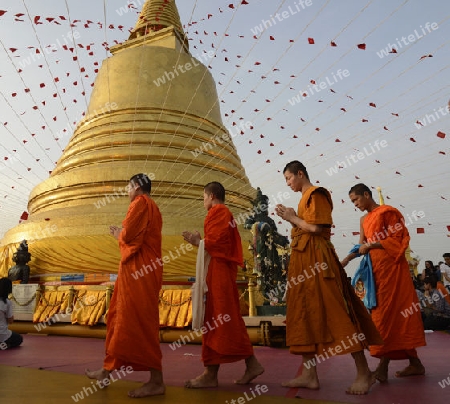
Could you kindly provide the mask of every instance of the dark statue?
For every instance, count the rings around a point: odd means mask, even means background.
[[[22,284],[27,284],[29,280],[30,268],[27,264],[31,259],[31,255],[28,251],[28,245],[26,240],[23,240],[20,244],[17,250],[14,254],[12,259],[17,264],[10,268],[8,273],[8,277],[12,282],[20,280]]]
[[[287,254],[283,255],[279,254],[277,247],[286,248],[289,243],[288,238],[278,233],[275,221],[268,216],[269,198],[263,194],[260,188],[257,188],[257,194],[256,198],[253,202],[253,215],[247,218],[244,224],[245,229],[251,229],[253,234],[253,243],[252,247],[255,260],[255,268],[261,277],[262,292],[265,298],[265,304],[270,304],[269,300],[274,303],[281,302],[283,297],[286,283],[286,276],[289,256]]]

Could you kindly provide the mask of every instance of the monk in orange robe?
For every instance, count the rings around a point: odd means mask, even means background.
[[[370,355],[381,359],[376,371],[376,378],[381,382],[385,382],[388,377],[388,367],[390,359],[409,359],[409,365],[403,370],[395,373],[397,377],[416,375],[424,375],[425,369],[417,355],[416,348],[426,345],[423,325],[420,312],[417,311],[405,318],[402,313],[413,305],[418,306],[418,298],[410,275],[409,266],[404,253],[408,247],[410,239],[402,214],[396,209],[388,205],[378,205],[373,199],[371,190],[364,184],[357,184],[349,190],[349,196],[356,208],[369,212],[361,218],[360,247],[359,254],[370,254],[372,264],[376,294],[377,306],[371,310],[371,316],[384,341],[384,345],[370,345]],[[344,266],[357,255],[350,254],[341,262]]]
[[[207,332],[203,333],[202,344],[202,358],[205,368],[204,373],[196,378],[187,381],[184,387],[193,388],[218,387],[218,372],[221,364],[245,360],[246,370],[242,378],[234,382],[238,384],[247,384],[265,371],[254,355],[253,348],[248,335],[246,327],[240,312],[239,296],[236,283],[238,266],[243,266],[243,259],[241,239],[232,214],[224,204],[225,198],[225,190],[221,183],[211,182],[204,187],[204,207],[208,211],[204,223],[204,246],[210,257],[206,278],[207,288],[204,321]],[[198,246],[201,239],[200,232],[183,231],[183,236],[185,241]]]
[[[291,253],[287,279],[286,341],[291,353],[301,355],[303,359],[301,375],[294,379],[284,383],[283,386],[316,389],[320,387],[316,365],[334,355],[352,353],[358,373],[353,383],[346,391],[350,394],[366,394],[375,380],[373,373],[369,369],[363,350],[373,343],[381,344],[382,340],[361,300],[357,297],[341,265],[330,240],[332,221],[332,202],[330,194],[325,188],[312,186],[305,165],[298,161],[293,161],[285,166],[283,173],[287,184],[293,191],[303,193],[297,210],[280,205],[275,206],[277,215],[291,223],[292,227]]]
[[[106,355],[104,361],[103,368],[97,371],[86,371],[87,377],[97,380],[97,385],[101,388],[118,378],[125,376],[124,369],[129,373],[133,371],[150,371],[150,380],[138,389],[129,392],[129,396],[134,398],[165,394],[162,371],[162,357],[159,341],[159,294],[162,284],[163,265],[161,260],[162,252],[162,219],[158,206],[150,197],[151,181],[145,174],[137,174],[130,179],[128,191],[131,202],[121,228],[112,225],[109,233],[118,239],[121,255],[119,270],[107,317]]]

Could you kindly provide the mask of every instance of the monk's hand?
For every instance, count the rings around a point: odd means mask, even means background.
[[[118,239],[120,235],[120,233],[122,229],[116,226],[110,226],[109,230],[110,236],[111,234],[114,238]]]
[[[365,243],[367,244],[362,244],[360,247],[358,252],[361,254],[367,254],[371,248],[370,244]]]
[[[285,206],[281,204],[277,204],[275,208],[275,212],[278,216],[282,217],[282,213],[283,214],[286,207]]]
[[[286,208],[283,215],[283,219],[287,220],[289,222],[293,223],[293,219],[297,217],[295,210],[292,208]]]
[[[200,244],[201,236],[199,232],[197,231],[192,232],[186,231],[185,230],[182,234],[185,241],[192,244],[197,246]]]
[[[186,242],[190,243],[192,233],[188,231],[183,231],[182,234],[183,237]]]
[[[291,221],[292,219],[296,217],[296,213],[294,209],[293,208],[289,208],[283,205],[279,204],[278,204],[275,209],[276,212],[278,216],[287,221]]]

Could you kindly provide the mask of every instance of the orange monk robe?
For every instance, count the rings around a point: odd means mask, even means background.
[[[202,360],[205,366],[234,362],[247,358],[253,354],[253,348],[249,338],[245,324],[241,316],[238,291],[236,282],[238,266],[243,266],[243,259],[241,239],[232,214],[224,204],[216,204],[208,211],[204,224],[204,238],[205,248],[211,257],[206,280],[208,291],[206,295],[204,326],[207,332],[203,333],[202,352]]]
[[[337,256],[330,240],[332,221],[332,200],[328,191],[320,187],[311,187],[303,194],[298,207],[298,217],[311,224],[324,225],[321,235],[315,235],[296,228],[292,229],[291,253],[287,279],[288,281],[286,327],[287,344],[290,348],[290,352],[296,354],[316,354],[327,358],[331,355],[358,352],[372,343],[383,343],[361,300],[357,297]]]
[[[162,276],[163,268],[161,259],[162,227],[162,218],[159,210],[155,202],[147,196],[139,195],[131,202],[125,219],[122,224],[123,228],[120,234],[119,241],[121,256],[119,271],[107,317],[106,356],[103,367],[108,370],[118,369],[122,366],[132,366],[135,371],[147,371],[151,368],[162,371],[162,356],[159,343],[159,311],[158,307],[159,295],[162,283]],[[144,276],[137,275],[136,271],[140,271]]]
[[[400,314],[414,305],[419,308],[418,298],[411,279],[408,263],[405,254],[410,239],[408,231],[404,223],[404,218],[398,210],[388,205],[381,205],[366,215],[363,222],[363,228],[366,241],[370,243],[380,242],[384,249],[371,249],[369,253],[372,263],[376,294],[377,305],[371,312],[373,320],[384,341],[384,346],[370,346],[371,355],[377,357],[386,357],[392,359],[407,359],[411,356],[418,357],[415,348],[426,345],[423,324],[419,310],[406,317]]]

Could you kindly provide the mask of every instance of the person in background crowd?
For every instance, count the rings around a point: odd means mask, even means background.
[[[442,275],[442,279],[445,287],[450,291],[450,253],[446,253],[442,255],[445,261],[445,263],[440,264],[440,270]]]
[[[23,337],[19,334],[8,329],[8,324],[12,324],[14,320],[12,308],[12,302],[8,298],[9,294],[12,293],[12,282],[7,278],[1,278],[0,281],[0,350],[3,350],[20,346],[23,341]]]
[[[450,305],[446,297],[448,297],[448,292],[443,295],[442,289],[438,289],[438,282],[435,276],[432,275],[425,278],[424,282],[425,288],[424,296],[426,299],[426,307],[422,314],[423,323],[426,330],[446,330],[450,325]],[[446,291],[445,287],[443,290]]]
[[[428,260],[426,261],[425,262],[425,267],[422,272],[421,277],[422,275],[422,281],[424,280],[426,276],[435,275],[438,280],[441,280],[441,272],[438,268],[437,270],[436,267],[433,263],[432,261]]]

